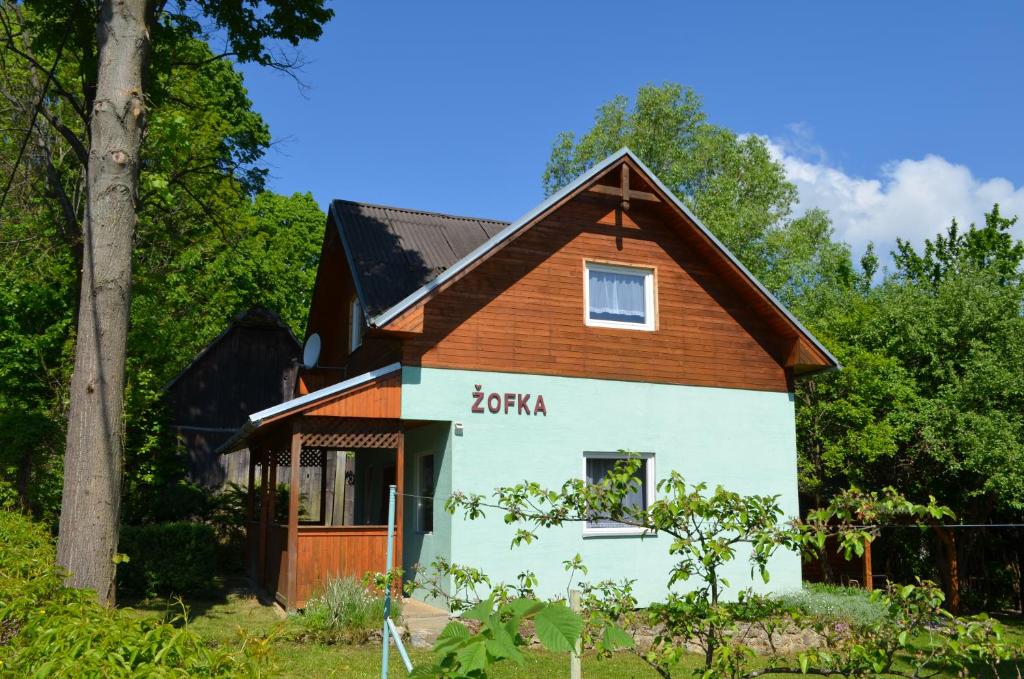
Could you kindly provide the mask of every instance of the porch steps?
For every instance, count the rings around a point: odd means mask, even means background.
[[[412,646],[418,648],[429,648],[433,646],[441,632],[450,620],[448,612],[444,610],[415,599],[405,598],[402,602],[401,614],[403,625],[407,629]]]

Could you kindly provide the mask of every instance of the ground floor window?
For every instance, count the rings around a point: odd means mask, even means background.
[[[631,491],[624,499],[624,505],[632,508],[645,509],[654,501],[655,482],[654,471],[654,455],[649,453],[638,454],[641,464],[635,474],[635,482]],[[584,456],[584,477],[587,483],[593,485],[599,484],[614,467],[617,462],[628,459],[626,455],[619,453],[586,452]],[[623,523],[606,517],[595,516],[586,522],[583,535],[625,535],[642,534],[644,529]]]
[[[433,529],[434,466],[434,454],[421,454],[418,459],[417,472],[416,511],[416,526],[419,533],[432,533]]]

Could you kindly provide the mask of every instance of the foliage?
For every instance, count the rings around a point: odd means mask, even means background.
[[[464,619],[481,623],[479,631],[474,635],[459,621],[450,622],[441,633],[433,650],[438,657],[436,664],[417,667],[412,677],[485,677],[487,668],[494,663],[507,659],[521,665],[525,659],[520,649],[527,644],[520,632],[523,621],[532,621],[536,635],[544,647],[552,651],[567,652],[572,650],[582,631],[582,620],[562,602],[548,602],[527,598],[514,599],[499,604],[492,595],[463,613]]]
[[[778,598],[781,605],[788,609],[825,623],[843,623],[853,626],[865,626],[878,622],[886,612],[876,597],[873,599],[864,589],[843,587],[818,583],[806,583],[801,590],[783,594]]]
[[[0,515],[0,672],[3,676],[114,677],[147,676],[189,677],[223,677],[258,676],[266,669],[269,662],[265,640],[253,637],[241,637],[235,651],[207,646],[187,625],[183,614],[169,622],[139,617],[132,612],[101,607],[91,593],[64,587],[62,574],[54,566],[54,551],[48,531],[18,513],[3,511]]]
[[[235,224],[262,187],[266,171],[256,165],[270,142],[269,131],[252,108],[234,64],[250,62],[290,71],[300,65],[281,46],[318,38],[333,13],[321,0],[262,0],[238,6],[195,0],[138,4],[138,39],[119,57],[131,63],[116,64],[101,55],[117,18],[130,16],[127,8],[85,0],[0,1],[0,24],[5,42],[2,90],[16,124],[6,132],[0,160],[12,178],[21,173],[28,178],[9,215],[0,213],[0,224],[18,224],[14,240],[5,231],[2,242],[31,245],[16,249],[14,265],[32,249],[43,250],[46,277],[64,279],[55,289],[62,298],[42,320],[64,328],[65,352],[56,371],[30,355],[30,366],[60,375],[48,403],[34,405],[55,424],[78,412],[95,429],[109,423],[87,405],[86,380],[71,398],[67,386],[72,350],[83,364],[106,361],[117,395],[102,395],[113,433],[124,428],[123,375],[168,370],[179,364],[170,353],[189,349],[189,343],[152,341],[145,320],[159,318],[158,329],[170,318],[167,303],[147,306],[145,300],[162,297],[164,281],[184,263],[195,272],[203,263],[179,255],[211,232],[221,231],[221,244],[237,244]],[[103,136],[106,106],[96,106],[95,97],[107,98],[100,86],[114,80],[116,69],[131,71],[141,70],[129,89],[117,90],[132,99],[132,140],[122,154],[131,170],[121,176],[120,209],[105,219],[97,186],[111,171],[91,147],[92,139]],[[71,535],[79,538],[72,551],[91,563],[74,575],[78,578],[113,580],[108,558],[114,546],[121,495],[122,468],[117,464],[115,481],[96,485],[110,496],[99,499],[99,507],[115,508],[92,535],[71,509],[87,484],[64,478],[65,511],[61,515],[61,558],[66,564]],[[106,459],[122,460],[124,438],[110,433],[105,459],[97,447],[85,443],[70,430],[65,458],[66,467],[98,478]],[[115,327],[99,336],[113,340],[111,347],[76,342],[71,331],[90,309]],[[124,295],[79,295],[82,270],[98,281],[115,280]],[[106,232],[120,236],[119,245],[100,249],[95,264],[85,242]],[[23,461],[18,464],[19,477],[42,464]],[[190,297],[186,310],[204,309],[206,301]],[[227,51],[216,55],[207,43],[227,44]],[[113,586],[92,583],[106,599]],[[53,463],[61,451],[50,449],[45,461]],[[133,328],[126,348],[121,333],[127,327]],[[23,161],[23,151],[31,140],[35,149]],[[28,505],[24,484],[18,483],[23,505]],[[133,296],[133,283],[150,290]],[[189,326],[186,337],[196,337],[197,326]],[[122,323],[130,310],[131,323]]]
[[[215,530],[208,525],[189,522],[173,522],[136,526],[123,526],[120,535],[119,551],[128,557],[118,568],[120,584],[128,591],[143,595],[168,594],[201,594],[212,589],[217,571]]]
[[[886,590],[873,593],[870,600],[884,610],[884,614],[873,621],[849,626],[819,621],[813,627],[826,638],[827,646],[800,653],[797,658],[800,673],[816,675],[917,677],[933,675],[944,669],[968,675],[984,667],[999,677],[999,664],[1004,661],[1021,659],[1024,650],[1004,642],[1002,626],[984,616],[957,618],[942,607],[944,596],[932,583],[920,582],[915,585],[890,585]],[[925,637],[924,648],[907,655],[921,637]],[[774,660],[776,667],[786,661]]]
[[[350,577],[331,579],[318,594],[307,601],[305,610],[297,621],[301,637],[309,637],[321,643],[364,643],[373,632],[381,629],[384,618],[384,597],[378,593],[371,592],[365,583]],[[392,616],[397,618],[400,613],[400,605],[397,599],[392,604]]]
[[[940,496],[966,524],[1020,522],[1024,506],[1024,284],[1024,245],[1011,234],[1016,219],[1004,218],[996,205],[981,225],[962,230],[956,223],[918,250],[902,240],[893,256],[895,269],[875,285],[857,285],[830,291],[811,324],[828,342],[845,366],[841,372],[813,376],[797,384],[798,445],[802,488],[820,507],[839,489],[854,484],[864,488],[896,487],[914,501]],[[1021,581],[1012,546],[1020,537],[1006,531],[959,531],[957,535],[961,582],[983,588],[973,598],[977,605],[1020,604]],[[950,595],[945,553],[928,539],[904,533],[890,542],[896,570],[905,577],[920,574],[919,553],[932,551]],[[898,542],[912,539],[916,548],[903,553]],[[1005,581],[1002,591],[992,588]]]
[[[269,130],[249,100],[240,71],[227,59],[218,59],[203,40],[189,35],[189,29],[154,42],[149,118],[140,183],[139,220],[134,251],[125,412],[125,472],[123,520],[129,523],[175,520],[199,514],[205,506],[201,490],[184,482],[186,462],[163,410],[162,387],[238,313],[258,304],[276,310],[297,334],[304,328],[325,218],[309,193],[284,196],[261,192],[264,171],[257,166],[271,141]],[[16,171],[16,181],[0,212],[0,419],[9,424],[0,445],[0,487],[17,494],[23,507],[48,523],[57,523],[63,439],[74,347],[81,237],[83,172],[70,141],[41,124],[46,114],[80,137],[86,133],[79,102],[53,95],[45,99],[25,161]],[[0,16],[16,50],[0,71],[0,89],[14,98],[0,98],[0,111],[17,132],[0,137],[0,167],[9,171],[29,123],[38,88],[32,66],[15,56],[50,64],[55,59],[52,26],[82,20],[81,45],[95,40],[94,18],[81,3],[0,4]],[[66,44],[56,75],[66,87],[89,74],[94,53]],[[303,23],[313,15],[299,10],[292,19]]]
[[[620,644],[631,648],[663,677],[670,677],[693,643],[703,650],[704,664],[694,672],[703,677],[754,677],[767,671],[753,663],[754,652],[738,640],[738,622],[756,620],[771,636],[779,606],[764,598],[744,594],[735,604],[722,599],[729,583],[722,575],[724,567],[737,558],[742,545],[753,575],[768,581],[769,558],[780,548],[805,550],[812,554],[823,549],[828,537],[834,537],[847,557],[860,552],[874,536],[867,526],[882,521],[904,520],[916,524],[949,517],[950,511],[931,500],[923,505],[911,502],[889,488],[882,492],[849,491],[835,497],[826,507],[810,512],[805,520],[782,521],[782,512],[774,496],[744,496],[718,487],[710,491],[705,484],[688,485],[675,470],[658,483],[658,499],[645,508],[623,502],[634,486],[640,461],[630,455],[595,485],[574,478],[555,490],[529,482],[495,489],[492,499],[454,492],[446,506],[452,512],[461,510],[468,519],[480,518],[489,508],[503,512],[505,523],[518,525],[512,541],[513,546],[538,540],[541,529],[600,516],[670,536],[668,550],[675,560],[668,573],[666,599],[638,612],[629,581],[584,587],[587,612],[580,622],[615,630],[608,639],[615,646],[618,633],[635,635],[643,628],[653,630],[654,640],[645,648],[636,643]],[[927,582],[916,586],[894,587],[876,597],[886,616],[860,625],[840,627],[818,618],[806,620],[827,640],[827,648],[802,652],[796,659],[774,654],[767,665],[770,672],[855,676],[918,676],[937,667],[965,668],[978,663],[993,666],[1022,652],[1003,643],[999,626],[982,619],[959,619],[941,610],[942,594]],[[895,668],[896,655],[908,649],[914,636],[927,631],[936,620],[944,621],[941,632],[930,635],[928,651],[911,659],[911,671]],[[465,660],[483,677],[488,664],[510,656],[478,652]],[[460,632],[459,649],[486,642]],[[453,649],[442,643],[437,652],[451,661]],[[687,582],[683,594],[672,586]],[[444,664],[434,674],[443,676]]]
[[[536,575],[531,571],[524,571],[519,574],[515,584],[494,581],[482,571],[474,567],[447,561],[444,557],[437,557],[427,568],[417,574],[416,578],[405,581],[406,594],[421,591],[429,598],[444,601],[446,607],[453,612],[459,612],[475,607],[489,595],[497,604],[504,604],[516,598],[535,598],[534,588],[537,583]]]

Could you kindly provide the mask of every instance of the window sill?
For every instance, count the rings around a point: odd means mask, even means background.
[[[606,321],[594,319],[587,317],[584,324],[589,327],[630,330],[644,332],[654,332],[656,329],[653,323],[634,323],[615,321]]]
[[[642,528],[621,527],[623,528],[584,528],[583,535],[584,539],[609,537],[652,537],[656,535],[656,531]]]

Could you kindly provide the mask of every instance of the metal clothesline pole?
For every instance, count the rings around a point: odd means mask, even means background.
[[[388,523],[386,557],[384,617],[382,636],[382,658],[381,679],[387,679],[389,668],[389,636],[394,639],[396,646],[408,672],[412,672],[413,666],[399,634],[390,616],[391,609],[392,585],[390,577],[393,563],[393,546],[395,530],[396,498],[396,485],[390,485],[389,490]]]

